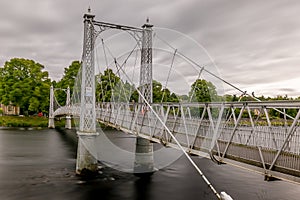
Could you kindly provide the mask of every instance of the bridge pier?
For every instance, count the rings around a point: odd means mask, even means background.
[[[76,174],[79,175],[84,176],[93,174],[97,172],[97,160],[85,146],[84,143],[84,141],[94,141],[96,137],[99,134],[95,133],[93,134],[89,133],[77,132],[78,138],[77,161],[76,159]]]
[[[49,117],[48,124],[48,128],[55,128],[54,117]]]
[[[71,121],[71,116],[66,116],[65,127],[65,129],[71,129],[72,128]]]
[[[134,173],[137,175],[148,174],[152,174],[154,171],[153,149],[153,144],[148,140],[137,136],[136,141],[135,159],[134,166]]]

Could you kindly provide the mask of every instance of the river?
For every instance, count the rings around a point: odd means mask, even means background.
[[[36,130],[26,130],[6,129],[2,128],[0,131],[0,200],[36,200],[41,199],[54,200],[83,200],[96,199],[119,200],[136,200],[140,199],[147,200],[164,200],[168,199],[175,200],[201,200],[216,199],[186,158],[182,157],[169,166],[156,172],[148,179],[142,179],[130,174],[118,171],[108,168],[103,168],[97,177],[92,179],[84,179],[75,175],[76,151],[76,143],[72,138],[65,134],[54,129]],[[253,172],[227,165],[217,165],[208,159],[199,157],[193,157],[193,159],[218,191],[225,191],[235,199],[250,200],[300,200],[300,185],[283,181],[276,181],[268,182],[264,181],[263,176]]]

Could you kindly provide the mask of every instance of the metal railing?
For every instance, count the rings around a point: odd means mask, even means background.
[[[167,146],[178,148],[176,144],[168,134],[165,128],[160,122],[157,117],[157,115],[166,126],[174,135],[187,152],[199,155],[203,155],[203,153],[214,155],[216,159],[222,162],[226,158],[232,159],[248,163],[263,168],[266,175],[272,175],[272,171],[277,171],[296,176],[300,176],[300,133],[298,129],[299,125],[300,107],[300,102],[296,101],[287,102],[273,101],[267,102],[199,103],[179,104],[175,103],[151,104],[152,110],[143,104],[113,103],[102,103],[96,105],[97,120],[108,125]],[[78,116],[80,112],[80,106],[73,105],[71,108],[63,107],[55,111],[54,115],[70,114],[68,115]],[[276,118],[270,116],[271,111],[276,116]]]

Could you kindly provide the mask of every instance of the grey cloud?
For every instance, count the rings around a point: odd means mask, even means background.
[[[127,0],[122,1],[108,0],[96,1],[46,0],[42,1],[34,0],[17,0],[13,1],[0,1],[0,67],[6,61],[13,57],[23,57],[36,60],[45,66],[53,79],[59,79],[62,75],[64,67],[68,67],[72,60],[77,60],[81,58],[83,30],[82,17],[90,4],[97,20],[136,26],[141,26],[145,21],[146,17],[150,17],[150,22],[157,27],[164,27],[179,31],[193,38],[205,48],[216,63],[218,70],[208,66],[208,69],[217,73],[225,79],[241,88],[247,88],[276,95],[274,89],[268,88],[267,84],[284,83],[289,79],[296,79],[300,73],[300,22],[297,17],[300,7],[299,1],[293,1],[269,0],[265,1],[255,0],[249,1],[211,0],[141,1]],[[197,57],[198,64],[206,64],[211,62],[203,52],[194,52],[183,45],[181,48],[192,57]],[[284,85],[275,91],[297,96],[297,86]],[[196,76],[178,67],[189,82],[194,80]],[[167,65],[170,56],[165,56],[155,60]],[[181,77],[174,75],[174,79],[169,81],[176,87],[176,79]],[[226,87],[226,91],[233,91]],[[266,86],[266,90],[261,89]]]
[[[297,90],[293,88],[278,88],[278,91],[283,92],[287,92],[291,93],[292,92],[296,92]]]

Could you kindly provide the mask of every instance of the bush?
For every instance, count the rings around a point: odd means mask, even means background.
[[[7,127],[47,127],[48,125],[48,118],[42,117],[28,117],[10,116],[1,116],[0,119],[0,126]]]

